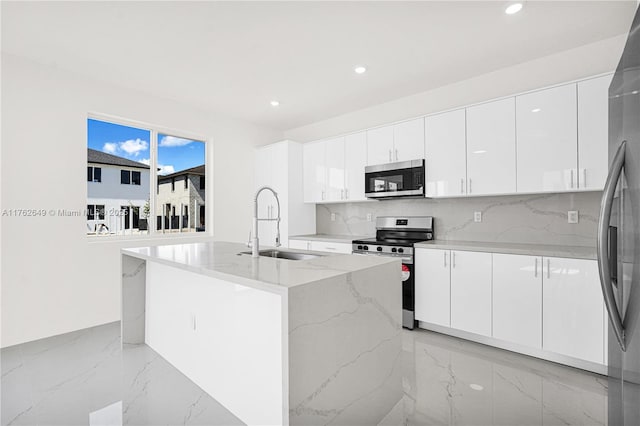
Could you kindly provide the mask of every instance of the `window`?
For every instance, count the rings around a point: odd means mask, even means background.
[[[87,234],[96,237],[104,235],[132,235],[156,232],[167,233],[204,231],[206,222],[202,208],[206,203],[203,194],[189,189],[189,176],[194,175],[193,184],[198,185],[197,179],[204,182],[205,160],[205,143],[198,140],[160,132],[151,126],[135,127],[89,118],[87,124],[87,182],[102,182],[102,185],[87,184]],[[184,191],[175,192],[176,180],[179,184],[184,179]],[[96,220],[102,220],[101,232],[96,232]],[[156,167],[152,171],[151,163]]]
[[[101,182],[101,173],[102,169],[100,167],[96,167],[88,166],[87,169],[88,173],[87,178],[88,182]]]
[[[121,178],[120,183],[123,184],[130,184],[130,171],[126,170],[121,170]]]
[[[87,220],[104,220],[105,218],[105,206],[103,205],[87,205]]]
[[[206,176],[202,175],[199,180],[199,188],[200,190],[204,190],[205,188],[205,177]]]

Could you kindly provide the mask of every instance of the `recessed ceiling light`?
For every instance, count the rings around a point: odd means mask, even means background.
[[[484,388],[484,387],[478,384],[470,384],[469,387],[474,390],[478,391],[482,391]]]
[[[541,109],[539,108],[534,108],[536,109],[532,109],[531,112],[536,113],[541,111]]]
[[[475,154],[482,154],[488,152],[485,150],[478,150],[473,152]]]
[[[270,102],[271,106],[276,107],[280,105],[279,101],[275,100],[273,100]]]
[[[362,66],[358,66],[354,68],[355,73],[360,74],[362,74],[366,72],[366,67]]]
[[[506,14],[511,15],[518,13],[523,7],[522,3],[513,3],[506,8],[505,11]]]
[[[631,92],[633,95],[634,93],[634,95],[639,93],[639,91],[637,90]]]

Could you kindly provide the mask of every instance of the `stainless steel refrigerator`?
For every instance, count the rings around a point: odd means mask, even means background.
[[[603,294],[609,317],[608,362],[609,387],[608,407],[609,425],[640,426],[640,14],[636,13],[623,53],[609,89],[609,173],[603,194],[598,231],[598,260]]]

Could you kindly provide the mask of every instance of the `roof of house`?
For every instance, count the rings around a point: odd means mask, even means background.
[[[192,175],[200,175],[204,176],[205,174],[205,164],[187,169],[172,173],[167,175],[159,176],[157,177],[161,180],[165,180],[170,178],[174,178],[179,176],[191,174]]]
[[[88,163],[93,163],[109,165],[122,166],[126,167],[135,168],[149,169],[150,167],[142,163],[114,155],[88,148]]]

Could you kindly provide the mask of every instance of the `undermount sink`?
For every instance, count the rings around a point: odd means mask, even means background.
[[[292,260],[307,260],[322,257],[322,255],[285,251],[274,249],[270,249],[266,250],[260,250],[259,253],[260,256],[267,257],[283,259]],[[252,255],[252,252],[246,251],[238,254],[248,255]]]

